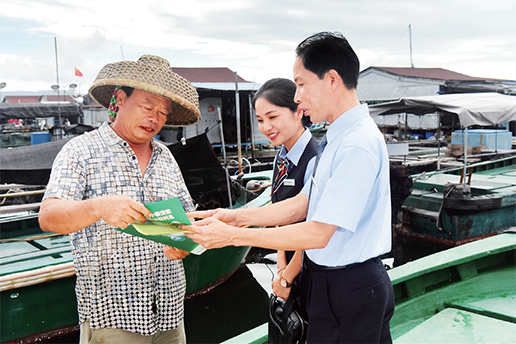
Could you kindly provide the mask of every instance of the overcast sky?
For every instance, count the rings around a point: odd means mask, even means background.
[[[73,82],[80,84],[81,92],[86,92],[99,70],[107,63],[123,60],[137,60],[142,54],[155,54],[163,57],[176,67],[228,67],[247,80],[261,83],[273,77],[291,78],[295,46],[309,35],[321,31],[340,31],[350,41],[361,61],[361,70],[371,66],[410,67],[409,23],[412,29],[412,59],[415,67],[439,67],[472,76],[516,80],[516,0],[435,0],[429,1],[407,0],[342,0],[338,1],[314,0],[281,1],[277,0],[152,0],[138,1],[116,0],[90,0],[82,1],[60,0],[0,0],[0,81],[7,84],[2,93],[21,91],[48,91],[56,82],[55,37],[57,41],[59,80],[62,88]],[[84,73],[82,78],[74,77],[74,67]]]

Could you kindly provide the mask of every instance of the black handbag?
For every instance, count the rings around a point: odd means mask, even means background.
[[[278,344],[305,343],[308,324],[305,316],[304,318],[296,292],[292,289],[289,298],[285,301],[273,294],[271,295],[269,303],[268,341],[269,344]]]

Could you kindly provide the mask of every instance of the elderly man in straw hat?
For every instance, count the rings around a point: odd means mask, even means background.
[[[39,216],[42,230],[69,234],[77,278],[76,290],[82,343],[185,343],[183,302],[186,283],[181,259],[187,256],[186,252],[118,232],[115,227],[125,228],[136,220],[142,222],[152,213],[142,205],[177,196],[187,211],[193,210],[192,201],[176,162],[168,149],[153,138],[164,125],[179,126],[194,124],[200,120],[197,91],[189,82],[173,72],[166,60],[156,56],[144,55],[137,62],[127,61],[108,64],[101,70],[89,91],[94,99],[108,109],[114,123],[105,123],[98,129],[75,138],[65,145],[54,162]]]

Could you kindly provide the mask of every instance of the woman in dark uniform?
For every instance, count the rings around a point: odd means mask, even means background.
[[[318,143],[312,136],[308,128],[311,124],[309,117],[298,111],[294,98],[296,91],[296,85],[289,79],[276,78],[268,81],[259,89],[252,100],[252,104],[255,110],[260,131],[270,140],[272,145],[282,147],[275,158],[274,167],[273,183],[271,199],[273,203],[295,196],[300,192],[306,181],[310,178],[313,168],[313,161],[309,163],[316,154]],[[278,258],[277,262],[278,272],[272,284],[273,291],[278,296],[286,300],[290,293],[291,284],[296,280],[301,269],[302,259],[302,252],[278,251]]]

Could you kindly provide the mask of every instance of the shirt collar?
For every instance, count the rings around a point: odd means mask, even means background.
[[[124,141],[111,127],[107,122],[104,122],[99,129],[100,134],[102,138],[106,140],[106,142],[112,145],[117,144],[118,144],[122,145]]]
[[[367,104],[362,104],[352,108],[345,112],[336,119],[329,127],[326,134],[328,143],[332,142],[332,141],[355,122],[365,117],[369,117],[368,107]]]
[[[283,158],[287,157],[292,163],[297,166],[300,159],[303,153],[305,148],[310,140],[312,136],[308,128],[303,133],[293,145],[290,151],[288,151],[283,144],[279,154],[280,157]]]

